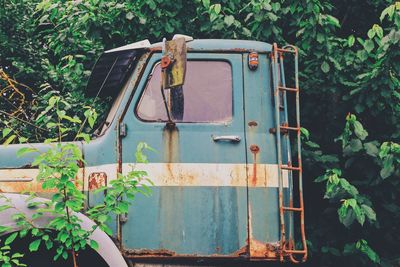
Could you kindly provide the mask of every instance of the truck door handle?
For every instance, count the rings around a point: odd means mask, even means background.
[[[212,138],[214,142],[218,142],[222,141],[229,142],[233,142],[237,143],[241,141],[241,140],[240,136],[233,135],[229,135],[217,136],[212,135]]]

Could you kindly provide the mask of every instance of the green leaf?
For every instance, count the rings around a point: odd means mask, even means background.
[[[217,15],[220,13],[221,9],[221,4],[215,4],[214,6],[214,10]]]
[[[234,23],[235,19],[232,15],[227,15],[229,16],[225,16],[224,21],[224,22],[228,27],[232,25]]]
[[[128,12],[126,15],[126,19],[131,20],[134,18],[134,14],[132,12]]]
[[[377,157],[379,153],[379,150],[375,143],[376,142],[369,142],[364,144],[364,149],[365,149],[367,154],[373,157]]]
[[[390,20],[392,18],[395,11],[395,4],[393,4],[384,9],[382,13],[381,12],[380,20],[383,21],[384,17],[388,15]]]
[[[9,236],[5,241],[4,244],[7,245],[11,244],[15,239],[18,235],[18,232],[15,232]]]
[[[109,216],[104,214],[102,214],[98,216],[97,221],[101,223],[105,223],[109,218]]]
[[[352,139],[349,144],[350,149],[351,147],[352,152],[358,152],[363,149],[362,142],[358,139]]]
[[[328,23],[336,27],[340,27],[340,24],[338,19],[330,15],[326,15],[326,20],[327,18]]]
[[[380,259],[377,253],[369,246],[367,241],[363,239],[360,239],[356,244],[356,248],[361,252],[367,256],[372,262],[376,263],[380,263]]]
[[[101,224],[100,229],[104,231],[107,235],[112,236],[113,234],[112,230],[106,225],[104,225],[106,224],[102,225]]]
[[[324,61],[321,66],[321,70],[325,73],[328,73],[330,71],[330,67],[328,63],[325,61]]]
[[[355,41],[355,37],[352,35],[351,34],[348,38],[348,41],[347,39],[349,47],[352,47],[354,45]]]
[[[89,134],[84,133],[80,133],[75,137],[79,138],[83,138],[86,143],[90,143],[91,139]]]
[[[12,132],[13,131],[9,128],[4,128],[2,131],[3,138],[5,138],[8,134]]]
[[[370,207],[368,205],[362,204],[361,207],[367,217],[370,221],[376,221],[376,214],[374,210]]]
[[[358,121],[354,121],[353,124],[355,133],[359,139],[360,138],[362,140],[366,140],[364,139],[368,136],[368,132],[363,128],[362,124]]]
[[[372,28],[373,30],[379,38],[382,38],[383,36],[383,31],[382,27],[377,24],[374,24]]]
[[[373,50],[375,46],[373,41],[371,40],[366,40],[363,46],[367,53],[369,53]]]
[[[380,176],[384,179],[388,178],[389,177],[394,173],[395,169],[395,167],[393,163],[393,157],[389,156],[384,161],[383,167],[380,172]]]
[[[65,261],[68,257],[68,252],[67,251],[63,251],[62,256]]]
[[[356,218],[355,219],[355,214],[353,210],[354,209],[347,209],[344,211],[346,211],[342,217],[339,217],[340,221],[344,226],[348,228],[352,225]]]
[[[318,177],[313,181],[316,182],[322,182],[328,180],[328,176],[326,175],[322,175]]]
[[[24,143],[28,141],[28,138],[23,137],[19,137],[18,139],[19,143]]]
[[[375,35],[375,31],[372,29],[370,29],[367,34],[370,39],[372,39]]]
[[[98,250],[99,248],[99,244],[94,240],[90,240],[90,247],[94,249],[94,250]]]
[[[94,127],[95,119],[92,117],[88,117],[88,122],[90,127],[93,128]]]
[[[38,149],[30,147],[24,147],[20,149],[16,152],[16,155],[18,158],[23,156],[24,155],[28,153],[37,152],[38,152]]]
[[[38,239],[30,243],[29,247],[29,251],[32,252],[33,252],[37,251],[41,243],[41,239]]]
[[[300,130],[302,135],[307,139],[309,139],[310,135],[309,131],[305,128],[303,127],[301,127]]]
[[[13,142],[13,140],[17,137],[14,133],[13,135],[9,136],[3,144],[5,146],[6,146]]]
[[[53,247],[53,242],[49,239],[50,240],[45,240],[45,245],[48,251],[49,250]]]
[[[125,213],[127,213],[129,209],[129,204],[125,202],[121,202],[118,204],[118,208],[120,209],[120,212]]]
[[[202,3],[205,8],[208,9],[210,5],[210,0],[202,0]]]
[[[362,226],[364,224],[365,220],[365,215],[362,211],[358,205],[357,205],[353,207],[354,212],[357,220],[360,224]]]
[[[14,253],[12,256],[12,258],[21,258],[25,255],[20,253],[16,252],[18,253]]]
[[[12,206],[10,205],[1,205],[0,208],[0,212],[1,212],[10,208],[12,208]]]

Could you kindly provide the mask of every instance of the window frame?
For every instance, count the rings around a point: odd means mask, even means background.
[[[208,122],[192,121],[174,121],[174,123],[181,124],[204,124],[211,125],[209,124],[216,125],[229,125],[233,122],[235,114],[234,109],[235,111],[234,100],[234,90],[235,86],[234,81],[234,72],[232,64],[228,59],[220,58],[188,58],[187,61],[210,62],[224,62],[229,64],[231,72],[231,79],[232,83],[231,90],[231,102],[232,107],[230,119],[223,121],[212,121]],[[134,114],[137,119],[142,122],[147,123],[155,123],[153,124],[161,123],[165,123],[169,121],[165,120],[146,120],[140,117],[138,113],[139,106],[142,101],[144,97],[147,86],[154,73],[157,66],[161,64],[161,57],[152,64],[150,73],[148,75],[145,80],[145,83],[141,89],[140,87],[140,94],[136,103],[134,107]]]

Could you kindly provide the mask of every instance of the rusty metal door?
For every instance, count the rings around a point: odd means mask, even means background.
[[[249,253],[251,258],[266,258],[275,259],[277,256],[277,245],[279,242],[279,221],[278,198],[278,169],[276,155],[276,144],[275,136],[270,133],[270,129],[274,127],[274,112],[271,91],[270,60],[268,54],[259,54],[259,65],[257,69],[251,70],[247,67],[248,55],[243,53],[244,70],[245,104],[245,125],[246,129],[247,153],[248,206],[249,244]]]
[[[244,124],[243,81],[243,63],[241,54],[189,53],[188,58],[186,81],[182,91],[166,92],[171,102],[181,103],[182,113],[175,116],[176,125],[168,127],[165,122],[167,118],[160,92],[160,54],[154,54],[144,72],[143,78],[136,90],[123,122],[127,129],[127,135],[122,138],[122,149],[123,171],[127,172],[134,161],[134,151],[138,142],[146,142],[159,152],[148,154],[150,164],[138,164],[136,168],[146,170],[154,184],[151,197],[138,196],[129,211],[126,222],[121,225],[122,233],[122,243],[126,256],[132,258],[185,257],[237,257],[247,253],[247,216],[247,195],[246,152]]]

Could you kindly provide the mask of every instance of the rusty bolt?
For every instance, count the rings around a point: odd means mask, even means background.
[[[259,146],[258,146],[254,144],[250,146],[250,151],[253,153],[258,153],[260,149]]]
[[[255,121],[249,121],[248,124],[248,126],[253,127],[254,126],[258,126],[258,123]]]

